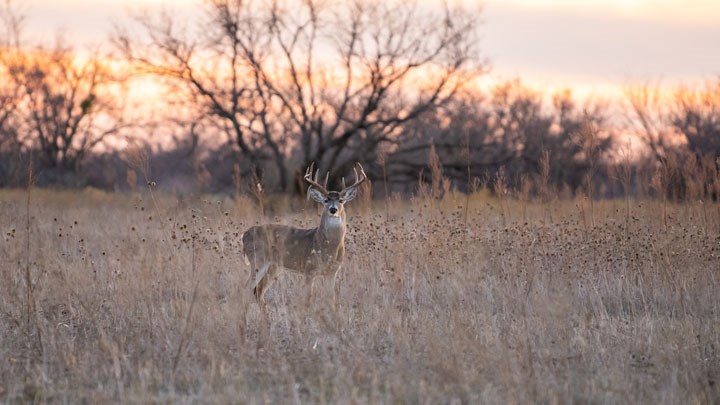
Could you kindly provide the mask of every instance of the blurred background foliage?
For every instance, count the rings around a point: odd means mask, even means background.
[[[441,14],[400,2],[352,3],[325,6],[310,1],[297,8],[281,2],[263,2],[208,1],[195,27],[186,27],[169,14],[138,14],[130,25],[115,27],[110,52],[74,49],[58,38],[53,46],[29,44],[23,40],[23,16],[11,1],[2,8],[3,31],[0,58],[0,187],[25,186],[31,166],[39,186],[90,187],[119,191],[134,190],[152,181],[168,193],[204,192],[238,194],[260,182],[271,192],[295,193],[303,189],[300,173],[312,162],[330,173],[330,185],[336,185],[356,161],[362,163],[373,182],[375,194],[414,194],[426,186],[466,192],[479,188],[540,196],[548,190],[597,198],[642,194],[679,198],[717,198],[720,149],[720,78],[669,92],[652,83],[628,87],[622,101],[577,100],[569,89],[550,94],[530,88],[518,79],[478,87],[477,83],[489,70],[478,43],[480,14],[458,7],[445,6]],[[129,92],[140,87],[155,86],[162,95],[131,106]]]

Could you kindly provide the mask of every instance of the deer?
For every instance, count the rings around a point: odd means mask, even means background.
[[[254,226],[246,230],[241,237],[243,258],[246,264],[250,266],[251,272],[246,288],[251,288],[256,301],[267,319],[267,311],[264,295],[272,282],[285,270],[305,275],[307,295],[306,308],[311,305],[313,283],[316,276],[332,276],[333,292],[333,303],[336,315],[339,308],[338,300],[340,285],[337,279],[345,254],[345,238],[347,223],[344,204],[351,201],[356,197],[358,188],[368,178],[359,162],[354,168],[355,182],[349,186],[345,186],[345,179],[341,180],[343,188],[339,191],[327,191],[328,172],[325,179],[325,186],[318,182],[318,171],[314,173],[314,162],[307,169],[303,178],[308,183],[307,198],[324,205],[319,225],[315,228],[303,229],[285,225],[275,224]]]

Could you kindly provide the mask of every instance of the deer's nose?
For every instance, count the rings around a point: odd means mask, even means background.
[[[337,213],[337,211],[338,211],[336,207],[330,207],[329,210],[330,214],[334,214],[333,215]]]

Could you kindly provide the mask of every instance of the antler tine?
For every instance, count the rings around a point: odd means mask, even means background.
[[[362,175],[362,180],[360,181],[364,181],[367,180],[367,176],[361,164],[358,161],[357,166],[360,170],[360,174]],[[357,171],[355,167],[354,168],[357,176]]]
[[[304,178],[310,185],[314,187],[319,191],[320,191],[324,194],[328,193],[325,187],[321,185],[317,182],[318,173],[315,173],[314,179],[313,180],[314,163],[314,161],[306,171]]]
[[[347,187],[345,187],[344,182],[344,178],[343,181],[343,190],[341,191],[345,191],[346,189],[353,188],[358,186],[362,183],[367,180],[367,177],[363,169],[361,164],[359,163],[360,162],[356,163],[356,167],[353,167],[353,168],[355,175],[355,182],[351,185]],[[360,170],[360,175],[358,175],[358,167]]]

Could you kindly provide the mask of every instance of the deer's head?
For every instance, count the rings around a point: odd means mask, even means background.
[[[355,182],[349,186],[345,186],[345,182],[343,177],[343,188],[339,191],[330,191],[326,190],[328,177],[326,177],[324,186],[318,183],[318,172],[313,173],[314,165],[313,163],[306,171],[304,178],[310,185],[307,191],[307,197],[312,199],[323,205],[326,213],[333,217],[340,217],[344,212],[344,204],[355,198],[357,194],[357,187],[367,179],[362,166],[358,163],[354,169],[355,177]]]

